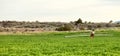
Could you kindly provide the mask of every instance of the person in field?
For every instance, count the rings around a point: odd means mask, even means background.
[[[93,28],[92,31],[90,33],[90,38],[94,38],[95,32]]]

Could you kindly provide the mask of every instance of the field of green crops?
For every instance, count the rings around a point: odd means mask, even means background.
[[[86,35],[84,34],[88,35],[90,33],[86,32],[58,32],[46,33],[48,32],[44,33],[39,33],[26,35],[22,34],[24,35],[14,34],[4,35],[0,35],[0,56],[120,56],[120,32],[118,31],[99,31],[95,33],[97,34],[101,34],[101,35],[100,37],[100,35],[98,36],[96,35],[94,39],[90,39],[90,37],[88,36],[78,36],[65,38],[65,36],[78,35]],[[106,34],[108,35],[103,36],[102,34]]]

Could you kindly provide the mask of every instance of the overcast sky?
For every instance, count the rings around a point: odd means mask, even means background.
[[[0,21],[3,20],[8,20],[29,21],[37,21],[35,20],[42,21],[54,21],[59,22],[57,21],[63,22],[67,22],[77,20],[79,18],[80,18],[85,21],[100,22],[107,22],[111,20],[116,21],[116,20],[120,20],[120,0],[0,0]]]

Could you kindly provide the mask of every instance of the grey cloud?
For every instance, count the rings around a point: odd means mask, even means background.
[[[120,7],[119,3],[120,5],[120,0],[0,0],[0,16],[4,15],[7,16],[26,16],[24,17],[29,16],[47,16],[45,17],[50,16],[64,16],[62,17],[67,16],[79,16],[77,17],[85,16],[87,18],[93,16],[102,16],[106,15],[110,16],[106,13],[108,13],[112,12],[110,13],[115,15],[109,15],[112,16],[116,16],[116,12],[117,14],[120,8],[119,5]],[[25,19],[28,20],[30,19]]]
[[[120,0],[100,0],[102,4],[103,3],[105,5],[120,5]]]

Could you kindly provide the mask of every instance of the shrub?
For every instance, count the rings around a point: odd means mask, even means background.
[[[62,27],[60,27],[55,30],[59,31],[69,31],[73,29],[73,26],[70,24],[66,24]]]

